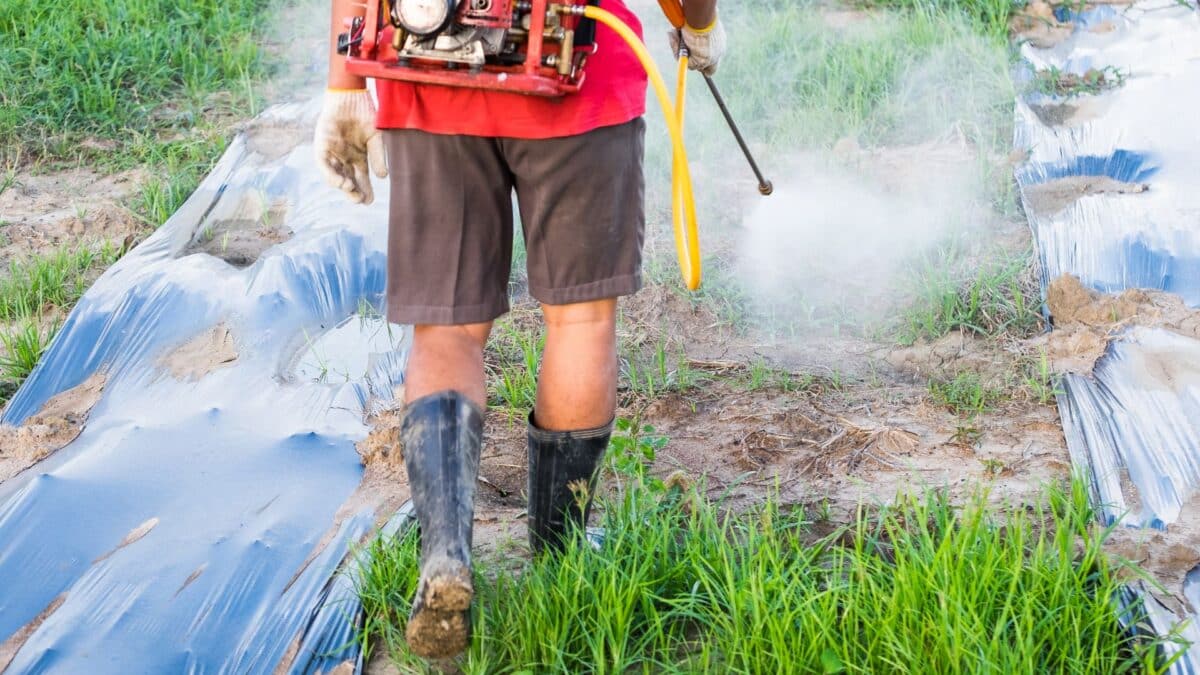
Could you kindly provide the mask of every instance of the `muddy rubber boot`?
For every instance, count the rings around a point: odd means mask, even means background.
[[[469,646],[471,625],[470,610],[473,594],[470,562],[475,488],[478,472],[483,425],[483,413],[461,393],[450,391],[422,397],[408,405],[401,428],[405,464],[420,531],[421,549],[421,573],[405,637],[413,652],[424,658],[438,659],[456,656]]]
[[[585,528],[598,481],[599,467],[609,441],[613,427],[612,423],[592,430],[560,432],[542,430],[537,427],[531,413],[528,425],[528,448],[529,466],[528,489],[528,527],[531,548],[536,555],[544,550],[561,550],[571,527]],[[580,489],[587,489],[581,500],[576,496]]]

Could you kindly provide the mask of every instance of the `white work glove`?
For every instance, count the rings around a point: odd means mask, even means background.
[[[672,48],[677,58],[680,54],[680,34],[689,53],[689,68],[710,76],[716,73],[718,65],[726,50],[726,32],[718,17],[709,28],[701,29],[696,29],[688,25],[677,31],[670,31],[669,36]]]
[[[325,92],[322,110],[316,124],[314,139],[315,159],[327,182],[332,186],[342,190],[356,203],[369,204],[373,202],[373,191],[368,171],[372,170],[381,179],[388,175],[382,134],[376,127],[376,108],[368,90],[342,90],[330,89]]]

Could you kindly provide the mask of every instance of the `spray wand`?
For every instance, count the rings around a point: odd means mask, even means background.
[[[728,125],[759,183],[758,189],[762,195],[767,196],[773,194],[773,183],[766,179],[755,160],[728,107],[715,82],[710,75],[704,74],[705,81]],[[686,21],[682,4],[682,0],[657,0],[660,6],[668,20],[676,30],[682,31]],[[681,61],[686,61],[687,55],[681,33],[679,42],[681,49]]]

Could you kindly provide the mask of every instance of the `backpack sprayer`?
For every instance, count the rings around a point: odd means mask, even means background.
[[[664,112],[673,148],[672,194],[675,243],[684,280],[689,290],[697,290],[701,281],[701,259],[692,184],[682,132],[687,68],[687,50],[680,54],[678,84],[675,103],[642,40],[620,19],[597,6],[600,0],[374,0],[367,3],[365,16],[348,18],[348,31],[338,36],[337,51],[346,56],[345,71],[364,77],[390,79],[421,84],[471,88],[554,98],[574,94],[584,85],[586,61],[595,51],[594,37],[596,21],[610,28],[629,45],[647,73]],[[707,83],[756,175],[761,193],[768,196],[774,188],[761,174],[714,83],[706,76]],[[682,0],[658,0],[675,29],[684,27]]]

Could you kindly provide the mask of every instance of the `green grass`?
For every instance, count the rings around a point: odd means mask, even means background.
[[[62,166],[83,165],[100,173],[138,168],[148,177],[128,205],[147,225],[158,226],[185,201],[226,145],[232,124],[257,111],[260,95],[258,88],[271,66],[263,51],[268,3],[263,0],[199,0],[183,3],[160,0],[116,0],[98,3],[79,0],[6,0],[0,7],[0,113],[0,193],[17,184],[19,171],[49,171]],[[108,245],[98,251],[81,246],[18,262],[0,277],[0,406],[22,381],[55,332],[40,315],[51,307],[68,311],[99,272],[122,254]]]
[[[562,555],[539,558],[515,571],[490,569],[476,577],[477,599],[473,645],[458,665],[464,673],[883,673],[1086,673],[1163,672],[1154,638],[1136,637],[1118,623],[1119,565],[1106,557],[1082,481],[1069,489],[1051,488],[1039,504],[1002,513],[980,498],[959,509],[936,495],[901,499],[893,506],[872,512],[863,508],[849,524],[824,537],[815,526],[819,512],[783,508],[775,499],[745,513],[733,513],[685,488],[633,489],[604,503],[605,545],[598,551],[577,541]],[[405,648],[403,630],[417,578],[418,538],[413,533],[375,540],[359,553],[368,561],[358,587],[366,618],[360,638],[369,648],[385,649],[404,672],[432,672]]]
[[[99,157],[118,164],[138,164],[144,160],[138,151],[129,156],[119,150],[141,150],[145,139],[186,132],[213,112],[242,115],[254,105],[253,83],[266,72],[261,47],[265,0],[196,0],[184,3],[161,0],[114,0],[110,2],[8,0],[0,6],[0,37],[6,46],[0,53],[0,71],[7,81],[0,87],[0,151],[7,161],[74,160]],[[108,146],[83,141],[110,141]]]
[[[1009,75],[1010,51],[1005,23],[1013,5],[1006,1],[901,0],[879,3],[872,16],[843,30],[827,25],[815,1],[783,3],[754,0],[728,7],[722,14],[736,47],[726,57],[716,78],[746,136],[760,148],[828,147],[842,137],[854,136],[865,146],[887,143],[924,141],[943,134],[957,121],[970,139],[1005,153],[1011,141],[1011,110],[1014,91]],[[689,154],[698,162],[749,173],[699,78],[693,78],[689,116]],[[659,133],[650,133],[651,157],[669,157],[669,148]],[[648,166],[666,175],[670,164],[652,159]]]
[[[759,358],[750,362],[741,376],[740,383],[747,391],[773,390],[784,393],[809,390],[818,384],[815,377],[809,374],[797,375],[785,369],[774,366],[764,359]]]
[[[17,323],[16,327],[7,332],[0,332],[0,380],[11,383],[13,390],[31,373],[58,330],[58,325],[53,325],[43,330],[34,319],[25,319]]]
[[[623,359],[621,371],[622,389],[630,396],[652,401],[671,393],[684,393],[712,380],[711,375],[693,366],[682,347],[675,347],[666,337],[661,337],[650,348],[633,353]]]
[[[1010,0],[860,0],[857,5],[864,8],[882,8],[932,12],[961,17],[967,22],[973,32],[997,44],[1006,44],[1009,38],[1008,21],[1015,8],[1020,6]]]
[[[1024,338],[1032,335],[1041,326],[1040,303],[1036,280],[1031,271],[1032,253],[1026,250],[1017,254],[999,252],[981,264],[976,258],[968,257],[952,245],[940,249],[928,255],[914,267],[910,284],[913,301],[901,311],[894,333],[896,340],[902,344],[911,344],[922,338],[934,340],[958,329],[981,335],[998,335],[1004,333]]]
[[[41,318],[45,313],[56,310],[68,310],[77,301],[99,273],[118,258],[122,252],[106,242],[96,248],[81,246],[60,249],[50,254],[11,262],[7,273],[0,277],[0,408],[32,370],[57,332],[57,323],[48,324]]]
[[[1122,86],[1127,78],[1126,73],[1115,67],[1109,66],[1099,69],[1092,68],[1081,74],[1065,72],[1055,66],[1036,71],[1031,86],[1031,90],[1049,95],[1071,98],[1083,95],[1093,95]]]
[[[811,0],[786,3],[751,0],[722,9],[733,46],[715,78],[764,169],[786,190],[787,178],[804,179],[787,165],[797,154],[832,148],[840,139],[851,138],[863,147],[916,144],[945,138],[954,129],[960,130],[979,155],[977,170],[987,198],[1001,215],[1017,213],[1011,172],[996,161],[1010,152],[1014,87],[1010,77],[1012,50],[1008,44],[1006,21],[1015,5],[1005,0],[884,0],[866,3],[863,18],[846,26],[831,25],[822,14],[831,7]],[[697,182],[707,187],[697,194],[704,244],[710,247],[719,236],[742,237],[740,226],[756,198],[749,182],[751,174],[700,78],[693,77],[689,90],[687,140]],[[783,336],[813,329],[859,332],[863,322],[841,307],[799,299],[793,304],[750,311],[747,290],[725,279],[722,260],[705,259],[705,285],[695,300],[708,306],[725,324],[740,328],[762,325]],[[662,242],[668,242],[670,193],[654,187],[668,184],[670,149],[656,111],[651,111],[647,153],[649,213]],[[652,250],[648,276],[660,280],[678,276],[670,244]],[[663,50],[658,50],[662,68],[668,68]],[[665,269],[656,274],[654,256]]]
[[[932,379],[928,385],[929,394],[935,402],[960,415],[976,415],[990,410],[1007,396],[1003,390],[987,386],[978,373],[964,370],[951,379]]]
[[[99,271],[117,260],[121,252],[111,244],[103,243],[97,249],[81,245],[62,248],[47,255],[12,261],[6,275],[0,278],[0,321],[18,321],[38,314],[45,308],[51,306],[65,309],[74,304],[92,282]]]
[[[513,315],[500,320],[496,324],[488,345],[487,365],[490,405],[506,410],[510,416],[520,418],[533,408],[536,398],[538,369],[545,342],[544,330],[541,325],[527,325]]]

